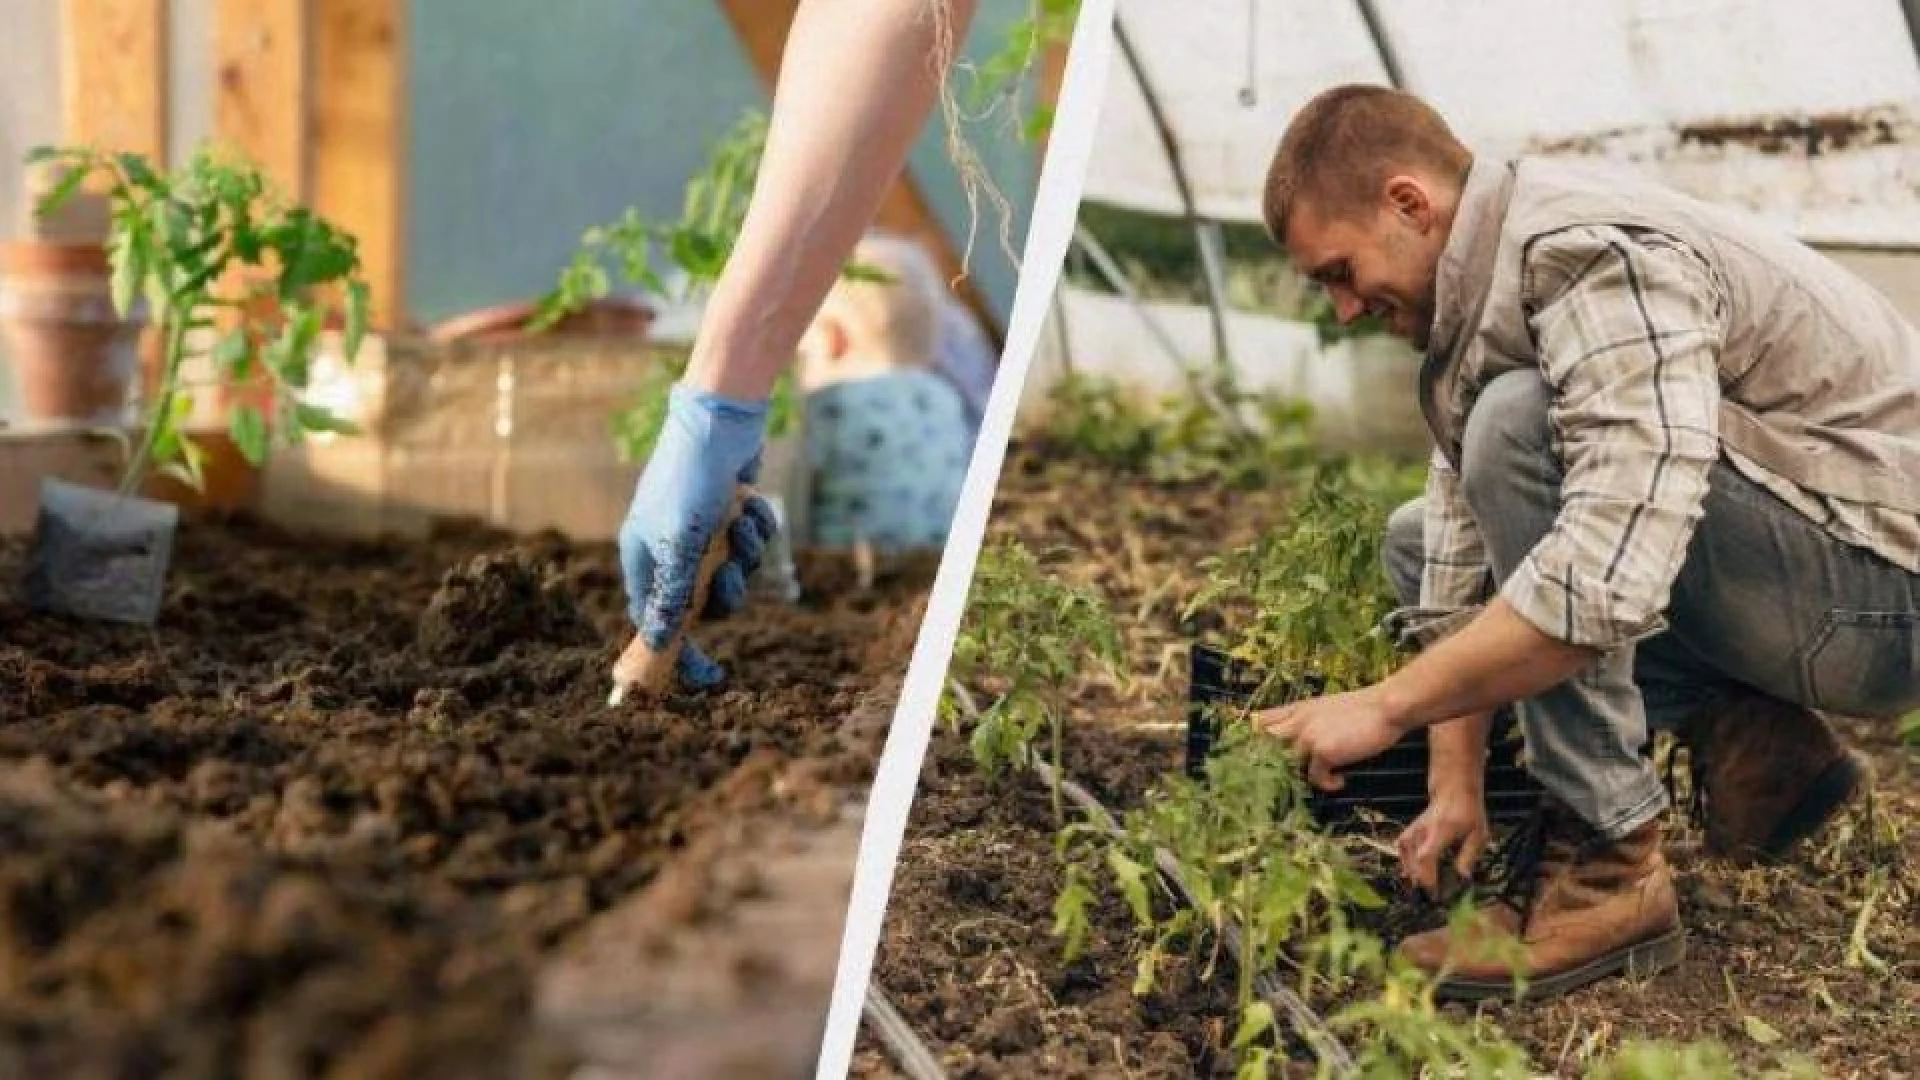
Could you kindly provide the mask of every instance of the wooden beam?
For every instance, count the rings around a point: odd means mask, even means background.
[[[291,200],[304,203],[310,195],[308,122],[312,63],[308,0],[215,0],[215,87],[214,124],[216,139],[250,158]]]
[[[62,92],[65,140],[119,152],[139,153],[158,165],[166,164],[168,85],[167,48],[168,0],[63,0]]]
[[[925,245],[949,280],[959,277],[963,267],[962,255],[909,171],[904,169],[899,179],[886,191],[874,220],[877,226],[908,236]],[[718,0],[769,93],[776,87],[783,52],[799,0]],[[990,336],[998,343],[1001,335],[997,319],[969,277],[959,282],[959,296],[982,320]],[[995,242],[992,222],[982,221],[976,247],[978,251]]]
[[[324,0],[315,8],[315,91],[313,123],[312,204],[316,212],[357,237],[371,295],[373,324],[385,330],[404,324],[404,224],[406,109],[404,104],[407,0]]]

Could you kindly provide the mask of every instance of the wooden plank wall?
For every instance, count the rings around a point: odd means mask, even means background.
[[[372,296],[373,326],[389,330],[404,325],[405,71],[405,0],[218,0],[215,35],[215,137],[247,154],[292,197],[356,236]]]
[[[216,0],[214,36],[214,138],[247,155],[291,199],[304,202],[310,195],[308,120],[311,88],[311,20],[308,0]]]
[[[358,237],[365,274],[371,290],[373,326],[396,327],[405,313],[404,219],[406,145],[405,84],[406,0],[324,0],[316,11],[314,71],[317,81],[313,115],[312,203],[321,214]]]
[[[168,0],[63,0],[62,113],[66,141],[96,145],[104,149],[141,154],[156,162],[165,162],[168,89],[167,42]]]

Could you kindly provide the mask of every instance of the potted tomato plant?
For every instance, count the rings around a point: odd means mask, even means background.
[[[39,202],[38,214],[55,214],[93,178],[104,191],[110,215],[107,301],[123,319],[141,306],[159,337],[139,443],[125,468],[122,489],[131,491],[154,477],[169,477],[191,493],[208,490],[210,451],[187,433],[197,401],[213,401],[224,415],[226,442],[249,471],[263,464],[275,438],[296,442],[309,432],[351,432],[353,427],[307,397],[309,371],[323,328],[336,318],[343,328],[345,355],[351,360],[365,331],[369,297],[354,237],[279,195],[253,164],[203,148],[178,170],[159,170],[139,154],[107,152],[85,146],[37,148],[28,159],[63,169],[61,181]]]

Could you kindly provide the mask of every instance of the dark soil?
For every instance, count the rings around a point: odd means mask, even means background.
[[[1832,828],[1788,867],[1739,871],[1702,858],[1696,832],[1676,813],[1667,852],[1679,871],[1690,952],[1681,968],[1649,981],[1609,980],[1550,1004],[1485,1009],[1551,1075],[1580,1076],[1589,1061],[1631,1039],[1720,1038],[1750,1069],[1772,1066],[1785,1054],[1804,1055],[1828,1077],[1920,1076],[1920,848],[1920,755],[1896,742],[1892,724],[1842,721],[1878,771],[1878,798]],[[1057,876],[1044,796],[997,794],[937,735],[897,876],[876,976],[907,1017],[960,1075],[1051,1075],[1054,1061],[1092,1075],[1145,1075],[1205,1063],[1206,1036],[1228,1021],[1230,998],[1203,986],[1127,1004],[1132,971],[1116,937],[1086,965],[1064,969],[1048,931]],[[1062,576],[1099,585],[1121,618],[1135,680],[1125,683],[1090,675],[1074,688],[1079,737],[1067,763],[1117,813],[1136,803],[1159,769],[1178,768],[1182,753],[1186,644],[1209,627],[1181,621],[1180,610],[1199,584],[1198,560],[1285,521],[1282,496],[1160,487],[1114,471],[1017,447],[1009,455],[989,532],[1021,538]],[[1439,924],[1439,914],[1397,886],[1395,865],[1376,858],[1372,876],[1394,903],[1368,923],[1397,932]],[[998,883],[987,899],[956,897],[941,884],[960,867],[976,866]],[[863,1030],[857,1062],[870,1076],[892,1074],[878,1044]],[[1070,973],[1096,981],[1069,1000],[1047,997]],[[1034,986],[1025,1017],[1009,1014],[1016,985]],[[1041,1033],[1015,1045],[996,1034],[1004,1028]],[[1857,928],[1872,957],[1851,946]],[[1002,823],[1030,803],[1029,817]],[[968,852],[991,839],[986,855]]]
[[[157,630],[77,623],[0,600],[0,988],[0,1075],[83,1077],[474,1077],[556,1075],[572,1051],[539,1037],[530,1009],[539,966],[598,912],[661,878],[717,828],[749,833],[761,822],[831,821],[864,796],[885,729],[842,727],[855,709],[890,704],[916,630],[932,562],[906,565],[865,596],[812,598],[792,610],[764,600],[751,616],[700,627],[695,635],[732,673],[730,686],[712,695],[678,695],[658,706],[608,709],[606,672],[628,636],[612,549],[454,528],[421,543],[319,543],[243,523],[185,529]],[[0,576],[16,576],[24,553],[19,543],[0,548]],[[845,579],[840,568],[808,560],[802,580]],[[698,916],[695,902],[660,915],[666,923]],[[703,864],[701,882],[729,877]]]
[[[1179,956],[1162,967],[1161,989],[1140,999],[1131,995],[1133,917],[1111,897],[1101,905],[1083,955],[1064,963],[1061,940],[1051,935],[1052,908],[1061,881],[1051,842],[1057,828],[1047,791],[1028,776],[1010,774],[999,787],[984,784],[961,739],[941,732],[931,748],[897,875],[875,973],[879,983],[935,1050],[954,1077],[1232,1077],[1232,1058],[1222,1050],[1231,1035],[1232,985],[1205,986],[1194,978],[1199,964]],[[890,1068],[864,1030],[853,1076],[890,1076]],[[1099,756],[1105,740],[1075,747],[1081,760]],[[1129,769],[1126,761],[1101,761],[1102,771],[1115,775]],[[1133,781],[1151,783],[1151,772]]]

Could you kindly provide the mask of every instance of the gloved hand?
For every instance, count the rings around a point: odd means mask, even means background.
[[[664,648],[687,617],[700,563],[714,532],[731,507],[736,484],[756,480],[767,420],[767,403],[738,401],[682,386],[673,387],[662,432],[641,477],[618,538],[632,622],[650,649]],[[728,531],[729,556],[712,577],[703,618],[718,618],[739,610],[747,600],[747,580],[758,566],[778,523],[769,503],[753,495]],[[714,688],[726,678],[722,668],[684,638],[676,670],[681,683],[696,689]]]

